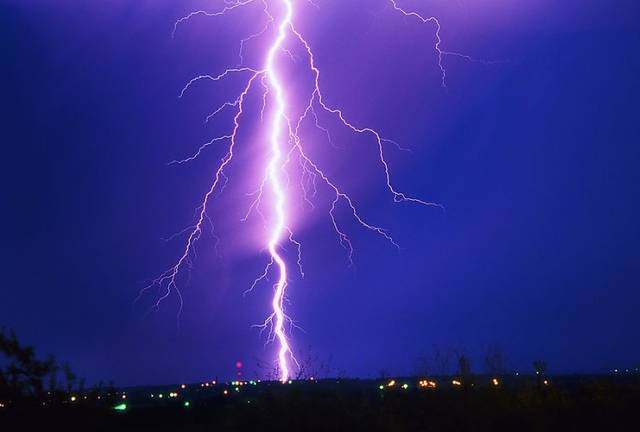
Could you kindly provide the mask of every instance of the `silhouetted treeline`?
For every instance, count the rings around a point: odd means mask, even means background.
[[[14,331],[0,328],[0,401],[4,404],[38,404],[45,400],[49,401],[66,399],[68,394],[75,390],[84,391],[84,379],[79,379],[66,362],[58,363],[54,356],[50,355],[44,359],[37,358],[33,347],[24,345],[20,343]]]
[[[394,378],[395,386],[380,380],[306,380],[287,385],[273,382],[244,386],[237,392],[232,385],[221,384],[204,388],[199,385],[190,385],[182,390],[178,385],[179,397],[171,398],[158,398],[158,389],[128,389],[126,405],[119,401],[121,409],[89,400],[75,404],[58,405],[41,409],[16,409],[0,411],[0,430],[6,425],[11,430],[119,431],[151,431],[155,432],[172,431],[261,431],[348,432],[405,431],[518,431],[637,431],[637,408],[640,403],[640,382],[636,375],[624,376],[549,377],[550,384],[538,388],[534,375],[506,378],[497,385],[491,384],[491,376],[474,375],[475,385],[455,385],[445,377],[436,378],[438,385],[432,388],[423,388],[416,384],[416,378]]]
[[[21,345],[12,331],[0,330],[0,431],[63,430],[68,431],[216,431],[358,431],[533,431],[629,431],[638,429],[637,408],[640,404],[640,375],[636,369],[591,376],[566,376],[548,375],[547,363],[542,360],[532,361],[528,370],[517,373],[508,369],[503,352],[495,347],[488,350],[478,374],[470,357],[463,352],[435,350],[432,356],[418,362],[423,371],[412,377],[394,377],[383,371],[379,379],[361,380],[343,378],[342,371],[331,367],[331,358],[324,359],[316,355],[300,356],[301,371],[296,381],[286,385],[275,381],[220,383],[205,383],[130,388],[118,390],[100,383],[88,391],[66,363],[58,364],[53,357],[38,360],[32,347]],[[264,367],[263,373],[278,373]]]

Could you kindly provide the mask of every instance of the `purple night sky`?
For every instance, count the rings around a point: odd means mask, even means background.
[[[308,128],[314,158],[351,194],[368,220],[391,231],[401,250],[356,224],[342,207],[336,214],[354,244],[354,265],[350,267],[329,220],[330,192],[320,189],[313,211],[298,200],[292,208],[297,236],[304,247],[305,279],[292,272],[287,310],[303,330],[293,330],[292,341],[300,359],[312,355],[330,362],[334,372],[354,376],[377,376],[381,368],[395,374],[416,373],[420,357],[438,349],[468,352],[476,369],[482,369],[482,354],[491,346],[500,346],[513,369],[527,369],[533,359],[547,359],[550,372],[597,371],[639,365],[639,241],[639,87],[640,9],[633,1],[397,0],[404,8],[440,18],[443,49],[497,62],[488,64],[446,56],[447,89],[442,89],[434,44],[434,27],[392,12],[388,0],[316,0],[319,10],[300,0],[295,23],[314,49],[325,98],[359,124],[374,127],[412,152],[387,149],[395,186],[410,195],[441,203],[447,210],[394,202],[385,185],[373,139],[355,136],[324,113],[320,119],[332,132],[333,148],[320,131]],[[269,314],[271,288],[265,284],[242,296],[268,260],[259,218],[240,223],[263,171],[264,149],[260,148],[261,125],[250,119],[241,135],[239,158],[229,170],[230,184],[211,209],[220,243],[206,233],[199,243],[189,283],[181,285],[185,309],[176,328],[177,298],[171,295],[157,312],[148,313],[157,293],[150,292],[134,305],[139,289],[177,260],[185,239],[162,240],[189,225],[225,148],[213,144],[201,158],[187,165],[167,166],[170,161],[191,155],[203,143],[229,130],[231,111],[205,126],[202,120],[224,100],[235,97],[244,84],[236,77],[220,83],[199,83],[178,99],[181,88],[197,74],[217,74],[237,62],[238,41],[261,28],[260,6],[217,18],[199,17],[181,26],[172,40],[173,22],[194,9],[219,10],[223,0],[193,1],[0,0],[0,39],[3,49],[2,141],[5,165],[1,173],[4,238],[0,249],[3,279],[0,325],[14,328],[22,340],[70,362],[89,382],[112,379],[123,385],[231,378],[239,359],[248,378],[254,375],[256,359],[272,362],[275,348],[253,327]],[[285,71],[295,94],[310,90],[302,50],[299,59]],[[264,42],[247,45],[246,64],[262,64]],[[249,111],[259,116],[259,95],[255,93]]]

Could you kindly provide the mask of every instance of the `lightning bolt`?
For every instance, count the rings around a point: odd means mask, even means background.
[[[225,154],[215,169],[212,182],[196,211],[195,223],[169,238],[187,236],[180,256],[174,265],[154,279],[140,291],[139,298],[149,289],[159,289],[160,293],[154,305],[155,309],[174,292],[179,300],[178,319],[182,311],[183,300],[179,285],[180,276],[191,269],[196,256],[195,245],[200,239],[207,223],[213,224],[207,212],[211,201],[224,190],[227,180],[225,170],[233,161],[247,96],[256,88],[260,88],[262,104],[259,118],[264,121],[267,108],[272,110],[267,124],[270,155],[265,164],[264,176],[256,190],[250,194],[253,199],[242,221],[247,221],[255,212],[261,217],[268,232],[267,248],[270,257],[263,271],[246,292],[251,291],[272,273],[276,272],[270,315],[259,327],[263,330],[269,329],[268,341],[278,341],[277,363],[280,381],[287,382],[298,365],[285,328],[296,325],[285,313],[285,301],[290,272],[286,261],[281,252],[286,242],[297,249],[297,270],[304,277],[302,261],[302,244],[296,240],[288,218],[287,205],[290,200],[288,166],[297,162],[301,171],[300,185],[304,200],[312,210],[318,189],[323,185],[333,195],[327,212],[339,243],[345,250],[349,264],[353,262],[354,249],[351,240],[341,227],[336,212],[343,205],[361,227],[379,235],[398,248],[397,243],[387,230],[370,222],[359,210],[355,200],[341,188],[309,154],[300,129],[308,121],[326,136],[328,143],[334,145],[329,128],[322,126],[317,112],[324,112],[353,134],[369,137],[374,144],[388,193],[395,203],[405,202],[425,206],[442,206],[409,195],[401,191],[394,185],[390,166],[385,156],[385,150],[388,145],[400,146],[373,127],[359,125],[351,121],[342,109],[331,104],[321,90],[321,75],[312,48],[295,24],[295,6],[302,0],[226,0],[223,8],[217,12],[195,11],[177,20],[171,33],[174,37],[181,25],[196,17],[221,17],[254,4],[260,5],[265,21],[261,28],[240,41],[238,53],[239,64],[216,75],[199,75],[190,80],[178,94],[181,98],[195,85],[206,81],[217,83],[233,75],[245,76],[244,86],[236,98],[225,102],[213,110],[205,119],[206,124],[224,110],[234,109],[233,126],[228,133],[213,138],[199,147],[196,152],[186,158],[170,161],[169,165],[181,165],[194,160],[215,143],[227,142]],[[313,83],[301,114],[293,115],[287,96],[287,84],[280,75],[278,67],[281,56],[296,61],[295,50],[300,50],[305,58],[307,70],[313,77]],[[435,37],[434,52],[441,75],[441,86],[446,87],[446,72],[443,57],[454,56],[475,62],[472,57],[442,49],[441,26],[437,18],[406,10],[399,6],[396,0],[386,0],[394,12],[434,26]],[[244,50],[248,43],[268,36],[269,40],[265,53],[264,64],[260,67],[245,66]],[[270,212],[268,218],[260,209],[268,204]],[[303,0],[320,10],[318,4],[310,0]]]
[[[272,307],[275,320],[274,331],[279,343],[278,362],[282,382],[287,382],[290,376],[289,357],[293,357],[288,339],[284,331],[284,323],[285,319],[283,304],[287,282],[287,266],[285,261],[277,251],[283,234],[286,228],[285,201],[286,192],[283,188],[280,180],[279,171],[281,167],[278,166],[282,158],[281,136],[284,123],[285,123],[286,103],[281,82],[275,64],[275,57],[282,45],[287,35],[287,30],[291,25],[293,14],[293,6],[291,0],[282,0],[285,6],[285,14],[278,27],[277,37],[269,49],[265,68],[271,88],[275,95],[276,107],[271,127],[271,144],[272,156],[267,168],[269,181],[275,198],[274,206],[276,218],[276,223],[272,230],[268,246],[272,261],[276,263],[279,273],[272,301]]]

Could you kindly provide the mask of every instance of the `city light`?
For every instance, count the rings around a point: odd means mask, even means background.
[[[435,381],[424,380],[420,380],[418,383],[418,386],[424,388],[436,388],[437,385]]]

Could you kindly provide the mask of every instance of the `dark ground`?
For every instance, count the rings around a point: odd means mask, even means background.
[[[199,383],[185,386],[137,387],[108,394],[103,392],[99,401],[96,393],[76,396],[76,401],[61,401],[45,406],[6,406],[0,410],[0,431],[76,430],[97,431],[397,431],[481,431],[489,430],[532,431],[637,430],[640,418],[640,375],[618,376],[567,376],[543,378],[529,377],[500,378],[499,385],[492,385],[492,377],[475,377],[457,386],[451,384],[452,378],[438,378],[436,388],[420,388],[417,378],[396,379],[396,384],[390,387],[387,380],[340,380],[300,381],[287,385],[271,383],[218,384],[205,387]],[[114,406],[124,402],[128,405],[124,411],[115,410]]]

